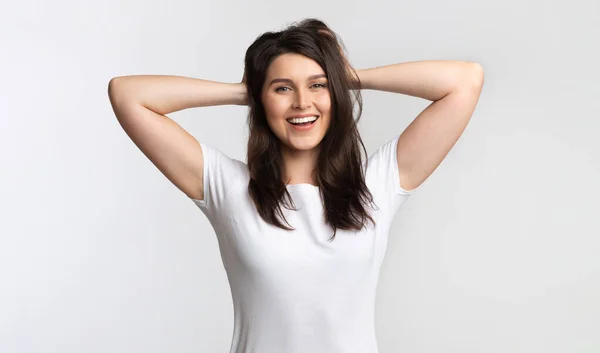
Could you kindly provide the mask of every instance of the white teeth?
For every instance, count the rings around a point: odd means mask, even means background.
[[[299,118],[295,118],[287,119],[288,122],[295,123],[303,123],[315,121],[317,118],[317,116],[309,116],[311,117]]]

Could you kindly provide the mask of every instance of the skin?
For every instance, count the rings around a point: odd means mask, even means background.
[[[294,184],[303,183],[316,185],[314,171],[320,150],[320,144],[330,125],[331,119],[331,99],[324,70],[313,60],[300,54],[288,53],[279,56],[273,61],[267,71],[267,75],[261,97],[265,110],[268,124],[273,132],[281,142],[282,154],[284,162],[284,175],[287,184]],[[310,114],[320,116],[310,131],[297,131],[286,119],[299,114]]]
[[[247,105],[246,83],[232,84],[178,76],[138,75],[113,78],[109,83],[108,94],[117,119],[130,138],[163,174],[190,198],[202,200],[204,196],[203,154],[199,142],[165,114],[189,108],[232,104]],[[484,82],[483,66],[473,62],[432,60],[396,64],[356,71],[363,89],[391,92],[427,99],[433,102],[419,114],[401,134],[397,148],[397,157],[400,187],[410,191],[425,181],[443,160],[466,128],[478,101]],[[289,78],[290,82],[277,85],[289,87],[275,92],[272,86],[265,87],[262,98],[266,108],[269,124],[282,143],[287,182],[316,184],[313,172],[319,151],[318,147],[330,124],[330,91],[307,81],[309,76],[323,73],[322,68],[310,59],[298,55],[286,54],[276,59],[269,69],[267,82],[277,77]],[[284,119],[297,113],[318,113],[321,117],[311,132],[295,132]]]

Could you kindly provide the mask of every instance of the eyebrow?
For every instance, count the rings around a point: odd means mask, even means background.
[[[282,82],[287,83],[292,83],[292,81],[291,79],[283,78],[274,78],[269,84],[269,86],[273,85],[274,83],[278,83]],[[320,74],[316,75],[313,75],[309,77],[308,76],[308,80],[313,80],[319,78],[326,78],[326,75],[324,74]]]

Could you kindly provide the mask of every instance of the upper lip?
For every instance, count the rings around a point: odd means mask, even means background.
[[[320,115],[316,114],[312,114],[309,113],[305,114],[300,114],[288,117],[286,120],[289,119],[298,118],[302,118],[315,116],[317,117]]]

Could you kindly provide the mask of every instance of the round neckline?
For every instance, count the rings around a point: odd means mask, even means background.
[[[298,183],[294,184],[286,184],[286,187],[311,187],[309,188],[319,189],[319,186],[308,183]]]

